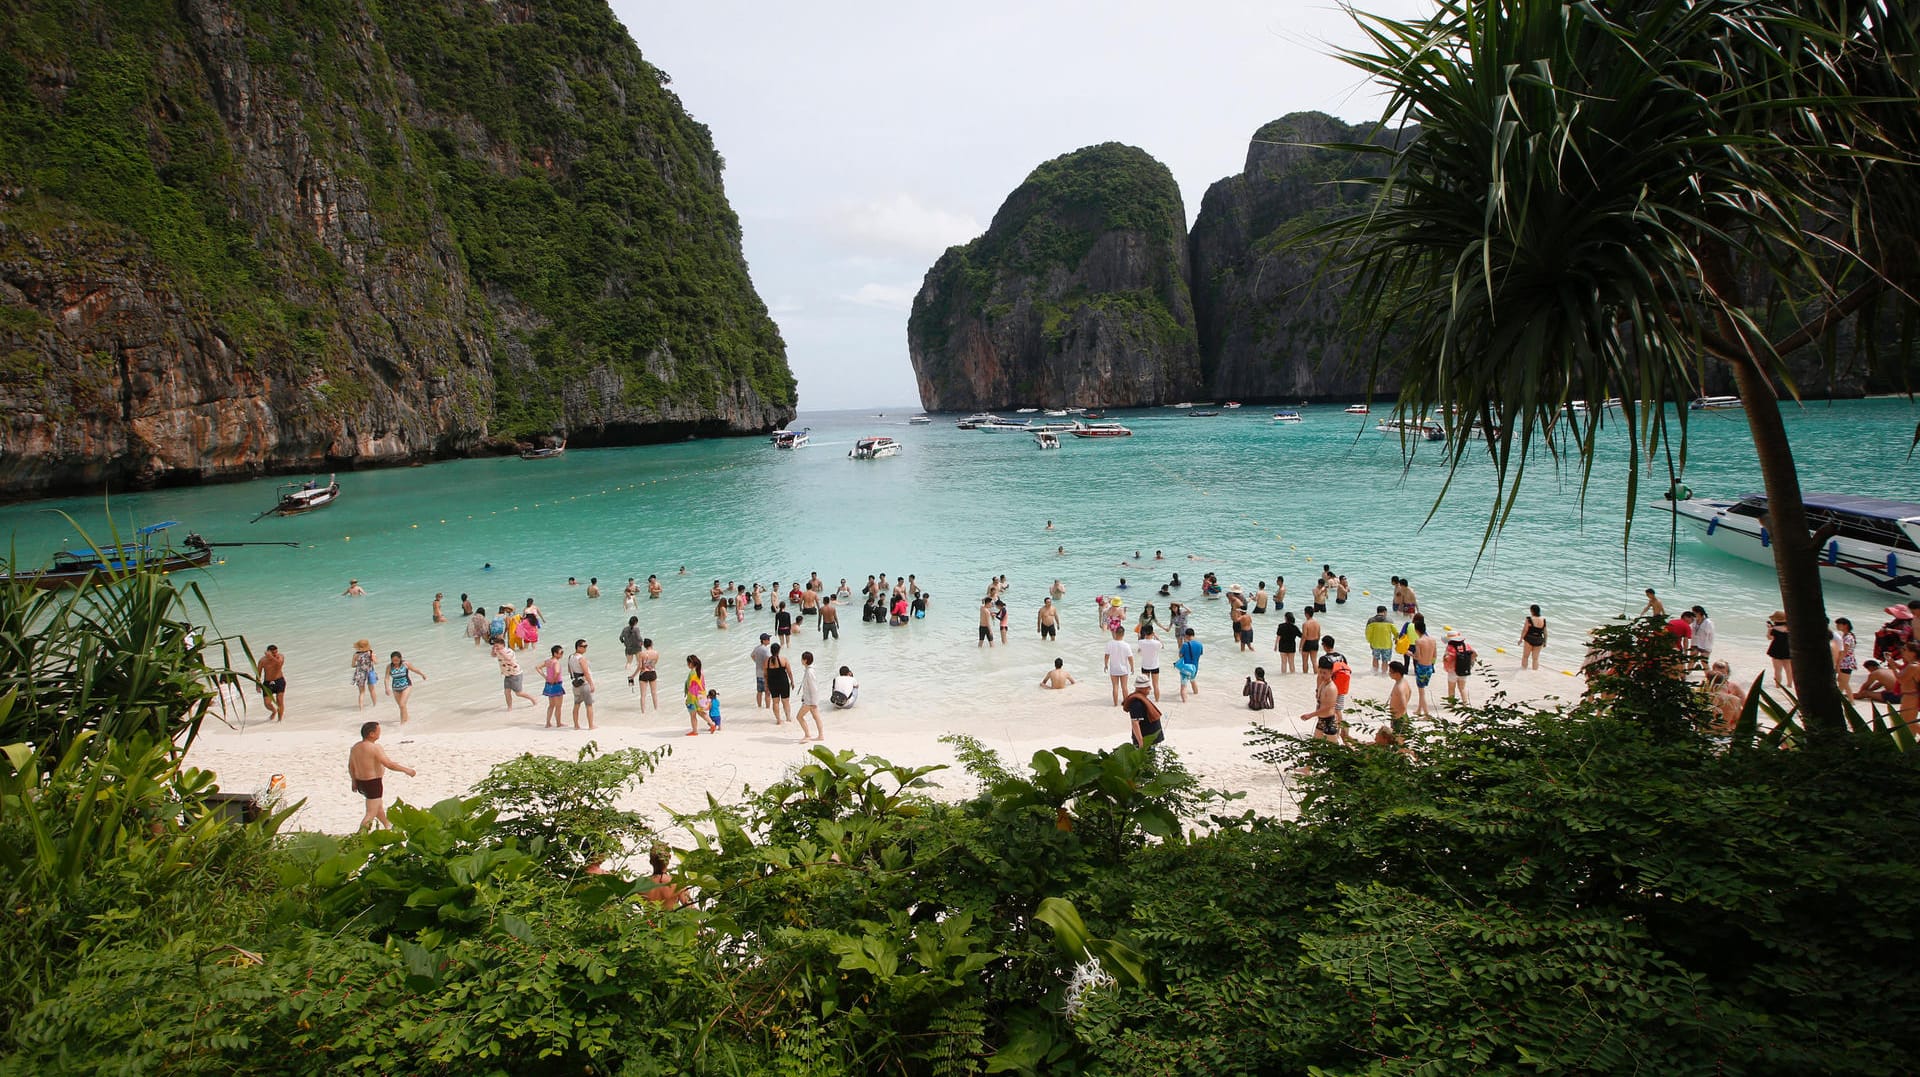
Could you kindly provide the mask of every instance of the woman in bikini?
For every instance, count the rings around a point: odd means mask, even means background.
[[[637,677],[638,685],[636,693],[640,703],[640,709],[644,714],[650,701],[655,711],[659,708],[657,689],[659,652],[653,647],[651,639],[643,639],[641,651],[637,657],[639,666]]]
[[[776,643],[772,646],[766,669],[767,692],[777,725],[793,717],[790,700],[792,683],[791,665],[782,654],[780,645]]]

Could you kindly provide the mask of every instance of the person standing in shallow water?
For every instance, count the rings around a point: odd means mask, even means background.
[[[638,658],[639,662],[638,683],[636,694],[639,700],[641,713],[645,713],[650,702],[654,711],[659,709],[657,690],[659,653],[650,637],[642,640],[642,650]]]
[[[1524,620],[1519,641],[1522,647],[1521,669],[1539,669],[1540,655],[1547,641],[1547,621],[1537,603],[1529,606],[1529,614]]]
[[[356,689],[356,709],[363,709],[365,702],[376,701],[381,683],[370,641],[361,638],[355,644],[355,649],[351,659],[352,681]]]
[[[386,672],[390,693],[395,700],[399,711],[401,724],[405,724],[409,720],[408,701],[413,685],[414,679],[425,680],[427,675],[411,666],[403,657],[402,653],[396,650],[390,653],[390,662]]]
[[[532,704],[536,703],[535,698],[523,690],[523,673],[516,656],[503,640],[496,640],[492,648],[492,654],[498,664],[503,680],[503,692],[506,709],[511,710],[516,696]]]
[[[686,659],[688,673],[685,681],[683,694],[690,721],[690,732],[685,736],[698,736],[701,721],[707,721],[711,732],[718,732],[718,727],[707,718],[705,712],[707,691],[701,660],[695,655],[689,654]]]

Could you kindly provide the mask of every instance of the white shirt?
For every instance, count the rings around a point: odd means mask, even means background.
[[[800,685],[800,697],[803,706],[817,705],[817,687],[812,666],[803,665],[801,670]]]
[[[1710,652],[1713,647],[1715,636],[1714,628],[1710,618],[1703,618],[1694,625],[1694,632],[1692,643],[1694,649],[1704,652]]]
[[[1123,639],[1108,641],[1105,650],[1108,676],[1128,675],[1132,672],[1131,663],[1133,648]]]
[[[832,680],[831,691],[849,697],[859,686],[857,679],[850,675],[839,675]]]
[[[1159,666],[1159,657],[1161,649],[1161,643],[1157,637],[1147,637],[1140,640],[1137,645],[1138,663],[1140,671],[1158,670]]]

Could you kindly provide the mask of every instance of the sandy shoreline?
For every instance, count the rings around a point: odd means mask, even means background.
[[[671,747],[672,755],[624,802],[661,828],[669,824],[668,810],[699,811],[710,794],[723,802],[738,799],[744,787],[762,788],[808,758],[793,724],[774,726],[769,712],[752,707],[751,669],[743,660],[708,665],[708,676],[727,702],[722,734],[688,737],[677,673],[667,674],[660,692],[662,709],[643,713],[621,677],[602,674],[595,731],[542,729],[543,706],[517,702],[511,713],[503,709],[494,663],[478,651],[471,663],[456,671],[438,670],[425,686],[436,701],[431,713],[401,726],[387,698],[361,712],[333,701],[303,699],[296,682],[286,723],[267,724],[256,697],[236,729],[210,719],[188,756],[188,764],[214,771],[229,792],[262,788],[273,773],[285,775],[289,800],[306,799],[290,827],[337,833],[350,831],[361,819],[362,800],[348,789],[345,756],[365,719],[384,722],[383,742],[394,759],[418,769],[419,776],[388,775],[388,797],[421,806],[464,793],[495,764],[528,751],[571,758],[590,739],[603,750]],[[1061,746],[1092,750],[1117,745],[1128,735],[1124,713],[1114,708],[1096,657],[1066,655],[1079,684],[1057,692],[1034,687],[1054,652],[1016,636],[1008,648],[956,656],[959,663],[1001,662],[1003,675],[978,679],[978,690],[964,696],[914,670],[859,670],[863,689],[858,707],[825,713],[827,747],[911,765],[955,762],[939,736],[966,732],[1021,768],[1035,751]],[[1211,642],[1202,665],[1202,693],[1180,703],[1171,670],[1162,678],[1167,741],[1208,785],[1246,793],[1236,805],[1274,816],[1291,812],[1293,792],[1285,774],[1253,759],[1245,741],[1254,718],[1239,691],[1248,672],[1262,664],[1275,688],[1276,709],[1258,714],[1258,721],[1298,736],[1310,731],[1296,716],[1311,707],[1311,676],[1275,674],[1278,656],[1270,650],[1241,653],[1224,641]],[[1582,637],[1563,631],[1549,645],[1541,671],[1519,671],[1517,654],[1476,640],[1483,659],[1470,688],[1477,702],[1497,688],[1513,700],[1576,699],[1582,682],[1563,673]],[[1731,659],[1737,678],[1749,681],[1764,665],[1761,649],[1721,646],[1717,655]],[[1355,701],[1384,700],[1388,679],[1367,674],[1363,648],[1352,691]],[[962,797],[973,793],[972,778],[957,768],[935,775],[943,796]],[[1371,715],[1355,714],[1355,736],[1374,727]]]

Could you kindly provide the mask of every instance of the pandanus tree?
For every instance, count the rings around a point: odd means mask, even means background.
[[[1398,376],[1402,412],[1458,409],[1447,449],[1455,468],[1486,438],[1497,478],[1488,536],[1513,508],[1530,453],[1571,454],[1584,482],[1591,475],[1599,432],[1610,421],[1624,424],[1630,451],[1625,528],[1630,535],[1641,462],[1664,461],[1670,482],[1685,469],[1687,400],[1701,390],[1708,364],[1724,364],[1743,399],[1769,506],[1773,557],[1791,637],[1800,708],[1808,729],[1824,735],[1845,728],[1835,681],[1816,551],[1825,537],[1811,532],[1780,403],[1798,396],[1785,359],[1816,346],[1825,364],[1861,363],[1904,384],[1911,382],[1920,147],[1915,8],[1890,0],[1441,0],[1431,16],[1407,22],[1356,13],[1368,44],[1342,56],[1385,90],[1384,124],[1408,126],[1408,137],[1340,148],[1381,159],[1371,200],[1318,232],[1350,281],[1348,313],[1381,342],[1373,376]],[[1623,398],[1617,420],[1598,407],[1580,415],[1570,401]]]

